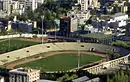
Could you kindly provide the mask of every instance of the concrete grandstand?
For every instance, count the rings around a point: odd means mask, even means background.
[[[125,56],[129,54],[129,51],[125,49],[111,46],[101,44],[91,43],[87,43],[79,42],[81,43],[73,42],[57,42],[53,43],[50,43],[40,44],[28,47],[21,49],[6,53],[0,55],[0,65],[4,65],[6,63],[1,61],[3,60],[7,60],[6,64],[7,63],[8,63],[21,59],[36,55],[37,54],[46,52],[55,51],[64,50],[62,51],[67,50],[73,50],[77,51],[75,50],[88,51],[92,51],[100,53],[108,53],[107,50],[114,50],[112,51],[117,52],[121,54],[121,56]],[[93,70],[93,69],[91,66],[92,70],[91,69],[87,69],[91,71]],[[121,62],[117,62],[119,63],[114,65],[117,65]],[[127,58],[124,59],[127,60],[128,56]],[[19,59],[17,58],[18,56],[19,58]]]
[[[124,49],[118,49],[120,48],[105,45],[92,43],[84,43],[68,42],[59,42],[55,43],[50,43],[40,44],[29,47],[28,47],[14,51],[2,54],[0,56],[0,65],[2,65],[5,63],[1,62],[1,60],[5,59],[8,60],[8,63],[14,61],[18,59],[15,57],[19,57],[19,59],[25,58],[31,56],[41,53],[52,51],[63,50],[75,50],[79,49],[80,50],[89,51],[93,48],[96,52],[107,53],[107,50],[113,50],[117,52],[122,52],[120,51]],[[125,50],[124,54],[122,55],[125,55],[130,51]]]

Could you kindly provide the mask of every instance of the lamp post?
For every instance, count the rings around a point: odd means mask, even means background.
[[[43,43],[43,25],[44,15],[41,16],[42,22],[42,45]]]
[[[78,70],[80,66],[80,51],[78,47],[78,57],[77,61],[78,65]],[[80,40],[77,40],[77,43],[80,44]]]
[[[10,49],[10,35],[8,35],[9,44],[8,48],[9,46],[9,51]]]
[[[10,37],[8,32],[8,49],[10,49]],[[8,13],[7,18],[8,18],[7,29],[9,29],[9,23],[10,25],[9,20],[9,15]]]
[[[55,24],[54,23],[55,31],[55,41],[56,39],[56,28],[58,24],[58,20],[56,19],[54,20]]]
[[[55,26],[55,41],[56,39],[56,24]]]
[[[77,67],[79,70],[80,66],[80,51],[78,47],[77,61]],[[73,13],[75,14],[77,21],[77,29],[79,29],[80,18],[76,13],[76,12]],[[80,44],[80,40],[78,38],[77,43],[78,44]],[[79,34],[76,35],[79,36]]]

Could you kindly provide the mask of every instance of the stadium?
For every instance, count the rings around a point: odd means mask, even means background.
[[[89,64],[90,66],[93,65],[98,64],[106,60],[106,55],[108,52],[108,50],[113,50],[111,51],[119,53],[123,56],[128,54],[129,52],[129,51],[115,47],[102,44],[91,43],[79,42],[55,42],[53,43],[49,43],[39,44],[24,48],[17,50],[11,52],[5,53],[2,55],[0,55],[0,65],[7,65],[7,68],[12,69],[16,67],[23,67],[39,69],[45,72],[45,71],[48,72],[65,71],[75,71],[78,67],[78,69],[84,67],[88,66]],[[3,59],[9,60],[6,62],[2,62]],[[123,54],[122,52],[123,50]]]

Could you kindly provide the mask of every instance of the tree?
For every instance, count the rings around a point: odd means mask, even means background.
[[[67,78],[68,82],[70,80],[76,79],[74,78],[78,78],[79,77],[75,74],[72,74],[71,76]]]
[[[114,53],[113,55],[113,59],[119,58],[120,56],[120,54],[118,53]]]
[[[127,43],[123,41],[118,40],[112,43],[113,46],[118,46],[126,48],[128,47]]]
[[[95,8],[90,11],[91,15],[96,15],[97,9]]]
[[[107,82],[129,82],[128,78],[129,80],[127,73],[124,72],[126,71],[120,70],[119,72],[115,73],[112,77],[111,79],[108,75],[107,78]]]
[[[65,75],[57,79],[57,81],[62,82],[64,82],[72,80],[78,77],[76,74],[72,74],[70,77],[68,74],[65,74]]]
[[[65,75],[57,79],[57,81],[61,82],[65,82],[68,77],[69,77],[68,74],[65,74]]]
[[[24,14],[20,15],[17,15],[17,18],[21,21],[25,21],[29,18],[28,15]]]
[[[111,60],[112,58],[113,53],[113,49],[107,49],[106,51],[107,55],[106,56],[107,60]]]

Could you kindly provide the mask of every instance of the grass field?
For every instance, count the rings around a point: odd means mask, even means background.
[[[16,66],[17,67],[27,67],[32,68],[41,69],[41,71],[65,71],[70,70],[77,67],[77,58],[78,58],[76,54],[56,54],[58,55],[49,56],[49,57],[34,61],[30,62],[20,65]],[[101,60],[102,58],[98,56],[93,55],[81,54],[80,57],[80,66],[86,65],[87,64],[91,62],[91,63],[97,61]]]
[[[3,53],[15,50],[26,47],[33,45],[38,44],[38,42],[24,41],[22,40],[18,40],[10,39],[12,40],[8,40],[2,41],[0,43],[0,53]],[[9,44],[10,44],[10,45],[9,46]]]

